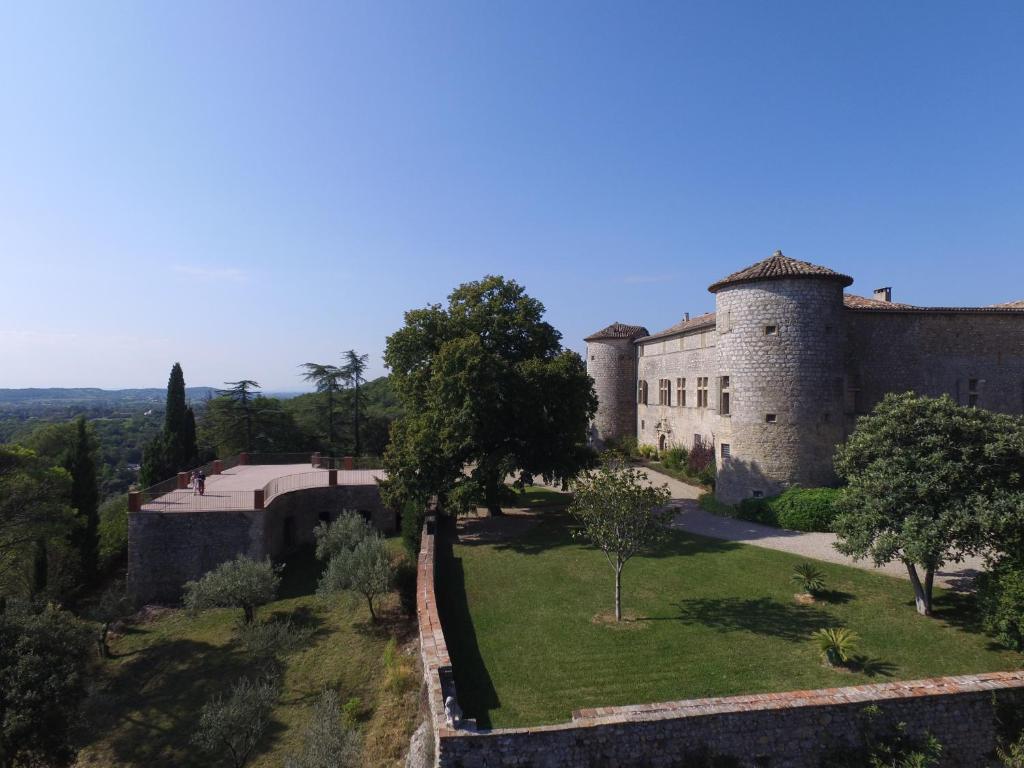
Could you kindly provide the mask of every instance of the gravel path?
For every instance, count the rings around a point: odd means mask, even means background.
[[[653,485],[667,484],[672,496],[672,502],[680,511],[671,524],[676,529],[713,538],[743,543],[791,553],[806,557],[884,573],[899,578],[910,579],[903,564],[893,563],[877,568],[868,560],[857,561],[836,551],[833,546],[836,536],[830,533],[810,533],[791,531],[713,514],[701,508],[696,500],[703,490],[648,468],[642,468]],[[970,589],[975,575],[983,569],[982,558],[969,558],[962,563],[949,564],[934,576],[938,585],[961,592]]]

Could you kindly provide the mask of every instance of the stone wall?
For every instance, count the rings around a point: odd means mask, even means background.
[[[636,353],[632,339],[601,339],[587,342],[587,371],[594,382],[594,389],[598,399],[598,408],[593,421],[595,443],[601,445],[606,441],[635,435],[636,395]]]
[[[886,393],[911,391],[930,396],[949,394],[960,404],[969,404],[969,380],[978,380],[978,406],[991,410],[1017,414],[1024,413],[1024,312],[909,310],[846,310],[847,345],[846,366],[848,388],[847,411],[851,416],[869,411]]]
[[[770,496],[795,483],[813,487],[833,482],[832,454],[844,437],[843,408],[843,371],[845,343],[842,286],[838,280],[806,279],[783,279],[727,286],[716,293],[716,318],[719,334],[717,349],[721,374],[730,376],[732,436],[729,458],[720,463],[716,496],[731,504],[759,492]]]
[[[666,447],[692,447],[696,435],[715,444],[729,441],[731,434],[731,421],[719,415],[719,389],[715,384],[720,374],[716,345],[717,335],[713,326],[709,329],[699,330],[657,341],[644,343],[642,355],[638,359],[638,378],[648,383],[648,404],[638,406],[635,426],[638,442],[659,447],[663,435]],[[708,407],[697,408],[697,377],[708,377]],[[670,405],[659,404],[659,379],[669,379],[671,386]],[[686,406],[680,404],[676,387],[676,378],[685,378]]]
[[[459,720],[452,667],[437,606],[435,583],[438,556],[436,522],[429,517],[422,532],[417,584],[417,606],[422,663],[434,734],[435,767],[447,768],[679,768],[702,755],[732,756],[745,768],[817,768],[825,751],[857,744],[865,706],[879,705],[883,723],[906,722],[911,734],[934,733],[943,744],[942,768],[984,768],[995,745],[994,695],[1005,706],[1024,707],[1024,670],[842,688],[701,699],[574,711],[569,723],[528,728],[477,731],[473,720]],[[453,701],[455,718],[446,717],[446,701]]]
[[[322,520],[334,520],[345,508],[361,512],[384,534],[397,531],[397,515],[383,505],[377,485],[355,485],[301,489],[277,495],[266,509],[246,511],[153,512],[142,511],[129,513],[128,552],[128,591],[137,604],[178,602],[185,582],[196,579],[220,564],[242,554],[255,559],[279,559],[303,544],[313,543],[313,528]]]

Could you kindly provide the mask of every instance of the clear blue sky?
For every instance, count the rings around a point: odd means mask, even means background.
[[[582,337],[616,319],[661,330],[682,316],[714,308],[707,284],[778,249],[853,274],[857,293],[892,284],[896,300],[935,305],[994,303],[1024,296],[1024,2],[501,2],[469,2],[5,3],[0,21],[0,386],[164,386],[171,362],[181,360],[190,386],[252,377],[269,389],[302,389],[297,366],[306,361],[330,362],[348,347],[370,353],[373,374],[383,373],[382,346],[407,309],[443,300],[454,285],[493,272],[518,280],[543,301],[569,347],[583,350]]]

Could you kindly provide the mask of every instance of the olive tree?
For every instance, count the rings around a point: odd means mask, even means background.
[[[887,395],[870,414],[860,418],[852,435],[837,451],[834,467],[847,484],[836,503],[837,515],[834,521],[838,550],[857,559],[871,558],[878,566],[895,560],[904,563],[913,587],[918,613],[931,615],[934,573],[947,562],[959,562],[969,554],[993,555],[997,549],[1009,547],[1014,526],[1020,531],[1019,503],[1024,485],[1024,423],[1018,418],[958,405],[950,397],[928,398],[908,393]]]
[[[647,480],[647,475],[635,469],[609,463],[596,470],[582,474],[573,486],[574,498],[568,510],[582,526],[573,535],[587,539],[604,553],[615,574],[615,620],[621,621],[621,574],[626,563],[635,555],[654,546],[667,536],[666,526],[674,510],[666,507],[671,497],[667,486],[654,487]]]
[[[275,680],[242,678],[235,683],[228,694],[216,696],[202,707],[197,728],[191,741],[209,754],[226,759],[233,768],[243,768],[252,755],[270,720],[272,710],[279,696],[279,687]]]
[[[280,566],[275,567],[269,560],[257,561],[240,554],[233,560],[223,563],[196,581],[187,582],[184,587],[184,606],[191,611],[225,607],[237,607],[243,610],[245,624],[254,621],[256,607],[274,601],[280,585]]]
[[[301,751],[285,757],[285,768],[356,768],[363,765],[360,733],[343,719],[338,693],[331,689],[325,689],[315,704],[304,731]]]
[[[318,594],[326,597],[342,591],[350,591],[362,595],[366,600],[372,621],[377,622],[377,615],[374,608],[374,600],[390,590],[393,577],[393,568],[387,548],[380,536],[375,534],[361,540],[354,549],[341,552],[332,557],[318,584]]]
[[[314,530],[316,542],[316,557],[322,561],[328,561],[336,555],[354,549],[362,540],[376,535],[375,529],[357,513],[350,511],[344,511],[337,519],[331,522],[321,522]]]

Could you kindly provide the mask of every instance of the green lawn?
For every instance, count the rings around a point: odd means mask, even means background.
[[[98,693],[86,708],[89,714],[77,767],[108,766],[147,768],[209,766],[215,763],[188,743],[204,701],[254,669],[233,635],[240,610],[211,610],[194,617],[175,609],[155,621],[131,625],[122,637],[110,643],[115,657],[102,666]],[[364,703],[361,727],[365,737],[365,766],[397,766],[415,724],[418,701],[418,678],[406,660],[408,679],[399,691],[386,686],[382,657],[386,643],[394,635],[400,643],[414,636],[415,624],[401,615],[396,594],[384,600],[384,622],[373,626],[363,600],[338,599],[326,604],[312,595],[320,569],[309,551],[287,562],[280,600],[258,610],[257,619],[290,616],[313,633],[305,647],[286,657],[283,692],[269,728],[249,766],[256,768],[279,768],[287,752],[301,744],[301,732],[314,701],[326,685],[338,689],[343,702],[357,696]],[[399,547],[397,538],[388,543]]]
[[[849,685],[950,674],[1021,668],[1024,656],[999,649],[975,630],[970,598],[938,592],[934,619],[916,615],[908,582],[843,566],[819,563],[831,592],[812,606],[797,605],[789,575],[798,557],[770,550],[673,533],[670,542],[653,555],[628,562],[623,577],[624,609],[639,618],[621,628],[593,622],[595,616],[613,609],[613,572],[601,552],[571,540],[564,514],[547,511],[544,520],[521,537],[504,543],[455,545],[452,558],[442,558],[442,608],[461,706],[484,727],[526,726],[566,721],[574,708],[619,705],[697,697]],[[823,667],[809,638],[814,629],[846,625],[862,636],[860,672],[836,671]]]

